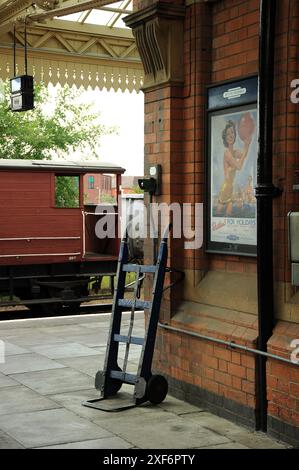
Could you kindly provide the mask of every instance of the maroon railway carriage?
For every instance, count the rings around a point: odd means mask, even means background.
[[[101,279],[102,275],[113,275],[116,271],[119,247],[118,230],[118,197],[120,192],[121,174],[126,170],[111,164],[90,162],[7,160],[0,160],[0,306],[23,303],[32,309],[42,309],[47,313],[59,309],[63,305],[79,304],[88,294],[88,284],[91,278]],[[97,238],[95,228],[97,222],[108,213],[115,219],[115,237]]]

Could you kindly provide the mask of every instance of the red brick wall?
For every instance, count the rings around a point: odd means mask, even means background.
[[[181,132],[180,128],[183,124],[182,117],[182,89],[175,87],[165,87],[158,90],[146,93],[145,98],[145,174],[148,174],[148,169],[151,164],[162,164],[163,169],[162,188],[163,197],[155,198],[155,202],[163,202],[170,203],[177,200],[179,192],[178,188],[181,175],[179,165],[182,160],[182,143],[178,136]],[[164,297],[161,313],[164,319],[169,318],[171,309],[171,302],[170,289]],[[152,262],[152,239],[145,240],[145,262]],[[176,266],[176,260],[172,258],[172,244],[170,248],[169,265]],[[145,287],[147,295],[150,295],[151,285],[146,283]],[[147,202],[148,197],[144,196]]]
[[[157,202],[183,202],[188,203],[205,202],[205,113],[206,85],[224,80],[237,78],[258,72],[258,22],[259,18],[258,1],[241,2],[237,0],[221,1],[214,4],[198,3],[187,8],[185,23],[184,52],[185,84],[180,91],[176,88],[165,88],[145,93],[145,174],[149,164],[163,163],[163,197],[157,198]],[[239,272],[252,273],[256,272],[256,263],[254,259],[234,256],[205,255],[204,250],[184,250],[179,242],[175,240],[175,267],[181,269],[221,270],[231,272]],[[148,241],[149,252],[151,252],[150,241]],[[178,93],[180,98],[174,99]],[[174,96],[170,100],[167,96]]]
[[[213,84],[224,80],[233,80],[242,77],[246,77],[258,73],[259,24],[259,0],[253,0],[243,1],[235,0],[229,1],[223,0],[213,4],[213,15],[212,20],[213,24],[212,37],[212,73],[211,80]],[[250,273],[256,273],[256,260],[249,258],[230,256],[222,257],[224,256],[215,255],[210,257],[209,264],[210,269],[221,270],[229,272]]]
[[[217,344],[190,336],[186,334],[174,333],[164,330],[159,332],[156,345],[155,367],[160,371],[175,379],[204,389],[214,394],[222,396],[229,400],[233,400],[246,407],[255,408],[255,360],[252,355]],[[252,348],[256,347],[256,325],[249,314],[246,319],[244,315],[242,326],[238,326],[232,322],[223,323],[207,318],[199,324],[192,328],[194,332],[227,341],[235,341],[239,344]],[[186,326],[178,321],[172,321],[171,326],[186,329]]]
[[[298,145],[298,104],[293,104],[290,99],[292,89],[290,85],[293,79],[299,78],[298,48],[299,30],[299,3],[293,0],[286,0],[278,3],[279,33],[276,40],[276,63],[274,117],[274,144],[273,177],[275,183],[283,186],[284,192],[281,198],[274,202],[274,220],[275,224],[274,237],[274,248],[275,252],[274,263],[275,280],[279,282],[290,282],[290,265],[287,252],[287,215],[290,210],[298,210],[299,204],[299,194],[293,191],[292,186],[295,181],[294,170],[299,168]]]
[[[145,92],[145,172],[151,163],[163,163],[163,196],[157,198],[157,202],[205,202],[205,110],[206,86],[213,83],[247,77],[258,73],[259,25],[259,0],[220,0],[215,2],[200,2],[187,7],[184,28],[184,63],[185,81],[182,87],[168,86]],[[284,188],[283,197],[274,201],[274,262],[276,282],[285,283],[290,282],[290,266],[287,256],[287,214],[289,210],[299,210],[299,195],[293,192],[294,169],[298,167],[298,118],[297,105],[292,104],[289,99],[291,81],[299,76],[297,53],[299,26],[299,2],[295,0],[282,0],[278,2],[274,112],[274,137],[273,182],[278,185],[280,177]],[[253,410],[256,406],[255,360],[253,356],[189,336],[159,330],[156,346],[155,368],[176,380],[210,392]],[[178,285],[175,289],[166,292],[162,306],[161,320],[183,328],[256,348],[257,318],[241,312],[232,319],[228,314],[221,319],[203,314],[193,323],[185,324],[171,318],[172,313],[183,298],[182,286]],[[297,366],[288,366],[273,360],[268,360],[268,383],[269,417],[298,427],[298,397],[299,379]],[[256,262],[254,258],[220,255],[207,255],[203,249],[192,251],[183,250],[182,242],[173,240],[170,244],[169,264],[180,269],[252,274],[256,273]],[[290,354],[289,345],[292,339],[299,338],[298,326],[299,316],[297,312],[297,317],[291,318],[294,323],[279,322],[269,343],[270,351],[289,358]],[[276,316],[281,316],[292,292],[289,284],[284,284],[275,289],[283,294],[276,305]],[[151,242],[147,241],[146,246],[147,262],[152,251]],[[152,1],[142,2],[138,6],[148,6]]]
[[[205,114],[206,84],[242,75],[242,68],[246,62],[243,54],[236,54],[235,67],[230,66],[230,48],[243,47],[249,51],[253,42],[258,43],[257,31],[252,28],[242,36],[243,24],[237,25],[239,10],[243,12],[243,22],[253,12],[258,22],[258,13],[254,4],[245,12],[241,7],[231,8],[231,1],[223,1],[213,6],[205,3],[198,3],[187,8],[185,23],[184,52],[185,84],[181,89],[171,87],[145,92],[145,174],[149,164],[162,163],[163,169],[162,197],[157,198],[157,202],[204,202],[205,186]],[[164,334],[158,340],[156,368],[163,370],[173,377],[204,388],[212,392],[234,397],[237,401],[253,406],[254,396],[254,373],[246,371],[243,365],[232,363],[228,369],[228,362],[214,357],[214,347],[211,343],[207,345],[197,340]],[[203,250],[184,250],[178,241],[171,241],[169,264],[179,269],[220,269],[232,271],[246,271],[245,265],[254,266],[253,261],[233,256],[206,256]],[[180,295],[180,285],[170,297],[170,290],[164,297],[161,315],[161,320],[169,320],[173,306]],[[151,240],[146,243],[146,253],[151,254]],[[234,29],[231,34],[226,35],[232,20]],[[242,390],[242,380],[244,389],[251,389],[252,395]],[[232,357],[230,352],[223,351],[223,355]],[[168,98],[180,93],[179,98]],[[255,332],[250,344],[257,337]],[[255,57],[255,71],[257,71],[257,62]],[[233,1],[237,6],[241,2]],[[210,14],[215,9],[215,16]],[[150,293],[149,285],[146,294]],[[229,39],[223,41],[224,36]]]
[[[103,202],[103,196],[107,196],[116,197],[116,175],[90,174],[92,173],[84,175],[84,204],[92,204],[96,205]],[[94,188],[89,188],[89,176],[93,176],[94,180]]]
[[[293,191],[292,187],[295,181],[294,170],[299,168],[298,147],[298,104],[293,104],[290,99],[292,80],[299,77],[298,49],[299,29],[299,3],[295,0],[285,0],[278,2],[276,48],[276,65],[274,103],[274,144],[273,167],[273,184],[282,186],[284,190],[282,197],[275,200],[273,209],[274,219],[274,279],[281,298],[276,297],[276,313],[278,317],[289,318],[293,323],[282,321],[278,323],[268,344],[269,352],[290,359],[291,352],[290,345],[293,340],[299,338],[298,315],[295,305],[290,306],[291,296],[295,294],[295,288],[290,286],[290,262],[288,258],[288,242],[287,215],[290,210],[299,210],[299,194]],[[270,421],[274,419],[299,427],[299,367],[280,363],[274,360],[268,360],[267,370],[269,410]],[[289,430],[290,438],[294,432]]]
[[[259,0],[251,0],[245,1],[235,0],[229,1],[223,0],[216,3],[213,8],[213,57],[212,78],[213,82],[232,79],[250,75],[257,73],[258,69],[258,54],[259,12]]]
[[[299,429],[299,365],[295,366],[269,359],[267,365],[268,401],[268,410],[269,416],[292,425]],[[273,335],[268,344],[268,349],[270,353],[283,357],[290,360],[291,354],[294,350],[291,346],[292,341],[297,338],[299,343],[299,325],[293,324],[286,322],[279,322],[276,327]]]

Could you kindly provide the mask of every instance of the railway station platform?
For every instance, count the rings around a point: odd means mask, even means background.
[[[163,403],[157,406],[147,405],[116,413],[106,412],[84,407],[80,404],[85,400],[98,397],[99,393],[94,389],[94,376],[96,371],[102,367],[105,354],[109,323],[109,313],[82,316],[8,321],[0,323],[0,338],[5,344],[5,361],[0,364],[0,449],[36,448],[65,449],[194,449],[198,448],[219,449],[281,449],[289,447],[261,433],[257,433],[218,417],[203,409],[199,408],[168,395]],[[139,357],[139,347],[133,345],[129,360],[131,372],[136,371]],[[134,327],[134,334],[143,335],[144,315],[138,312]],[[124,327],[128,321],[124,315]]]

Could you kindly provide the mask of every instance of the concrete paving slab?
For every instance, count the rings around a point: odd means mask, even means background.
[[[192,413],[187,413],[182,416],[184,420],[194,422],[209,430],[219,433],[225,436],[229,436],[232,434],[240,432],[240,427],[236,424],[228,420],[212,414],[206,411],[197,410],[197,413],[194,409]]]
[[[5,346],[5,356],[16,355],[30,353],[31,351],[27,349],[21,347],[7,341],[4,342]]]
[[[34,372],[30,372],[22,374],[16,374],[12,376],[13,379],[33,390],[34,390],[42,395],[47,395],[92,388],[94,385],[94,379],[87,375],[71,369],[67,368],[63,365],[64,369],[57,369]]]
[[[23,446],[9,435],[1,431],[0,432],[0,449],[24,449],[24,446]]]
[[[65,338],[63,337],[57,337],[51,336],[51,337],[41,333],[37,332],[32,332],[32,333],[25,335],[20,334],[18,335],[11,336],[7,338],[9,342],[11,342],[16,345],[27,348],[27,347],[47,344],[62,343],[66,342]]]
[[[37,346],[30,347],[33,351],[43,356],[47,357],[51,359],[68,358],[80,357],[85,356],[92,356],[96,353],[91,349],[78,343],[69,343],[65,342],[60,344],[48,344]]]
[[[235,443],[243,445],[249,448],[256,449],[286,448],[285,444],[274,440],[263,433],[253,432],[237,425],[225,419],[207,412],[187,414],[182,416],[184,420],[200,424],[204,429],[211,430],[225,436]]]
[[[39,449],[128,449],[133,447],[131,444],[122,439],[118,437],[111,437],[109,438],[105,438],[80,442],[70,443],[52,446],[46,447],[42,447]]]
[[[107,347],[106,345],[101,345],[103,346],[94,346],[90,347],[96,352],[94,353],[98,353],[102,356],[105,356],[106,351]]]
[[[20,336],[31,335],[38,329],[36,328],[31,328],[27,326],[27,328],[22,326],[23,327],[17,327],[15,322],[12,324],[10,324],[10,328],[5,327],[5,322],[1,322],[0,327],[0,337],[3,338],[14,336]]]
[[[0,374],[0,390],[3,387],[11,387],[19,385],[19,383],[10,377],[7,376],[1,373]]]
[[[202,447],[198,448],[202,450],[207,449],[229,449],[233,450],[244,449],[249,449],[249,448],[241,444],[235,442],[231,442],[229,443],[216,445],[204,447]]]
[[[166,420],[171,418],[175,419],[176,417],[170,413],[165,412],[165,417],[158,408],[153,406],[144,404],[144,405],[118,412],[110,412],[94,409],[94,413],[90,420],[111,432],[115,435],[118,435],[124,439],[129,441],[137,447],[140,447],[135,441],[131,439],[131,429],[135,429],[136,424],[140,434],[142,434],[147,427],[148,423],[154,423],[160,421],[161,419]],[[119,433],[119,425],[122,421],[121,428],[123,423],[127,423],[127,427],[123,434]],[[130,403],[130,400],[126,401]]]
[[[57,403],[57,406],[60,406],[73,412],[77,415],[88,419],[91,421],[98,416],[96,410],[83,406],[82,402],[86,400],[100,398],[100,393],[94,388],[89,388],[89,389],[77,391],[72,391],[64,393],[59,394],[51,395],[51,399]],[[101,423],[98,424],[101,425]]]
[[[111,308],[110,311],[99,314],[87,314],[83,316],[79,316],[81,317],[79,319],[77,315],[76,323],[84,324],[93,323],[103,324],[106,328],[109,324],[109,323],[111,315]]]
[[[199,413],[204,411],[205,410],[194,405],[182,401],[175,398],[170,395],[167,395],[166,399],[157,407],[164,409],[163,410],[176,414],[174,415],[183,415],[193,413]]]
[[[5,363],[0,364],[0,372],[1,372],[7,375],[35,371],[55,369],[64,368],[65,366],[54,361],[34,353],[29,354],[19,355],[6,357]]]
[[[9,320],[1,322],[1,326],[0,331],[5,330],[18,329],[23,328],[23,329],[27,328],[31,330],[37,328],[49,326],[50,327],[57,326],[76,325],[93,323],[97,324],[101,324],[108,329],[109,324],[110,314],[86,314],[88,315],[80,316],[77,315],[73,316],[65,316],[41,318],[29,318],[18,320]]]
[[[0,331],[8,330],[17,328],[18,327],[27,328],[32,329],[33,327],[32,319],[31,319],[25,318],[27,319],[22,319],[18,320],[18,322],[16,325],[16,320],[7,320],[1,321],[1,326]]]
[[[83,357],[65,358],[59,360],[60,363],[68,367],[84,373],[89,375],[94,378],[97,371],[103,368],[104,360],[104,355],[96,354],[95,350],[93,355]]]
[[[41,321],[43,325],[51,325],[49,326],[57,325],[80,324],[84,322],[88,322],[90,321],[92,322],[97,321],[95,322],[101,321],[100,316],[97,314],[88,314],[83,316],[79,315],[69,316],[69,315],[42,319]]]
[[[120,420],[109,420],[93,421],[97,423],[101,422],[101,426],[120,437],[129,441],[137,447],[144,449],[151,449],[149,448],[162,449],[197,448],[220,444],[231,443],[229,439],[206,429],[197,424],[186,421],[179,416],[175,416],[158,408],[154,408],[150,413],[140,413],[140,415],[130,415],[130,409],[126,413],[126,417]]]
[[[61,336],[66,338],[71,335],[84,334],[86,333],[86,329],[81,326],[82,325],[74,324],[70,324],[68,325],[60,325],[52,326],[38,327],[38,331],[43,334],[49,336],[50,339],[52,335],[53,335],[57,337],[61,337]]]
[[[228,436],[234,443],[242,444],[251,449],[285,449],[289,447],[285,444],[269,437],[263,433],[246,431],[247,430],[240,430],[234,433],[230,433]]]
[[[21,320],[24,322],[24,327],[28,325],[31,329],[35,327],[37,328],[42,327],[51,326],[49,327],[57,326],[74,325],[79,324],[84,321],[88,321],[85,317],[77,316],[58,316],[54,317],[40,318]],[[97,317],[93,315],[92,321],[97,321]]]
[[[57,403],[21,385],[16,386],[18,387],[12,387],[4,388],[0,389],[0,415],[9,414],[13,414],[17,413],[30,411],[51,409],[60,407]],[[1,419],[0,421],[0,428],[1,426]]]
[[[107,320],[105,320],[105,322],[94,321],[84,322],[80,323],[80,326],[84,327],[84,328],[93,330],[93,329],[98,327],[99,326],[101,327],[101,331],[105,330],[107,333],[109,329],[109,326]],[[103,324],[104,323],[106,324]]]
[[[95,333],[84,333],[86,334],[81,333],[79,336],[79,334],[73,335],[69,335],[65,341],[72,342],[76,342],[88,347],[92,348],[93,347],[107,347],[108,335],[106,335]]]
[[[52,410],[38,411],[26,413],[21,413],[13,415],[6,415],[1,418],[1,428],[13,438],[28,448],[35,447],[47,446],[72,442],[96,439],[104,437],[113,437],[109,432],[83,418],[77,416],[73,413],[67,410],[61,409],[54,409]]]
[[[99,425],[102,426],[104,422],[109,421],[116,423],[115,425],[117,428],[117,422],[124,419],[138,417],[151,413],[151,417],[153,418],[161,416],[161,410],[154,406],[149,404],[145,404],[141,406],[120,412],[108,412],[87,407],[82,405],[84,401],[96,398],[100,398],[100,392],[93,388],[76,392],[71,392],[55,395],[51,395],[51,399],[60,405],[72,411],[78,415],[89,419]],[[129,400],[132,396],[132,388],[128,385],[124,384],[121,391],[129,395]]]
[[[122,448],[132,447],[154,449],[159,448],[189,449],[194,448],[232,449],[255,448],[284,448],[288,446],[262,434],[253,432],[168,395],[165,401],[157,406],[147,404],[118,413],[107,412],[81,406],[84,400],[100,397],[100,394],[94,387],[94,375],[104,362],[110,315],[88,315],[83,317],[72,317],[6,322],[0,323],[0,338],[11,344],[7,359],[11,367],[28,367],[28,358],[35,357],[35,365],[42,360],[45,369],[24,371],[7,376],[0,372],[0,414],[3,410],[0,422],[0,448],[18,448],[22,445],[27,447],[68,448]],[[140,348],[133,346],[129,359],[129,369],[135,370],[140,357]],[[143,337],[144,319],[136,319],[134,335]],[[127,392],[132,399],[133,386],[123,385],[121,392]],[[74,356],[79,351],[88,351],[88,355]],[[60,368],[48,369],[49,364],[58,364]],[[129,315],[126,314],[124,329],[128,326]],[[120,349],[120,360],[124,355],[124,344]],[[58,349],[67,356],[57,358]],[[75,347],[71,343],[79,343]]]

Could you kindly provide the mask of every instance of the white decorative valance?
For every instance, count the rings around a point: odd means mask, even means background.
[[[126,90],[139,92],[143,84],[143,70],[139,67],[133,68],[132,66],[128,68],[102,64],[100,60],[94,63],[81,63],[77,61],[66,60],[67,58],[59,60],[30,56],[28,57],[28,74],[32,74],[37,82],[51,83],[55,85],[58,83],[72,86],[96,89],[119,90],[124,91]],[[10,78],[14,75],[13,54],[3,54],[0,50],[0,78],[4,80]],[[25,72],[24,67],[24,57],[17,57],[16,64],[16,74],[21,75]]]
[[[52,20],[43,24],[31,25],[27,29],[28,69],[28,73],[34,75],[36,81],[55,84],[59,83],[78,86],[77,87],[120,90],[126,90],[138,92],[143,85],[143,68],[133,35],[129,30],[92,25],[82,25],[70,21]],[[14,73],[13,49],[14,37],[13,30],[2,34],[0,29],[0,78],[4,79],[11,78]],[[25,43],[24,28],[19,28],[16,32],[16,74],[24,74],[24,47]]]

